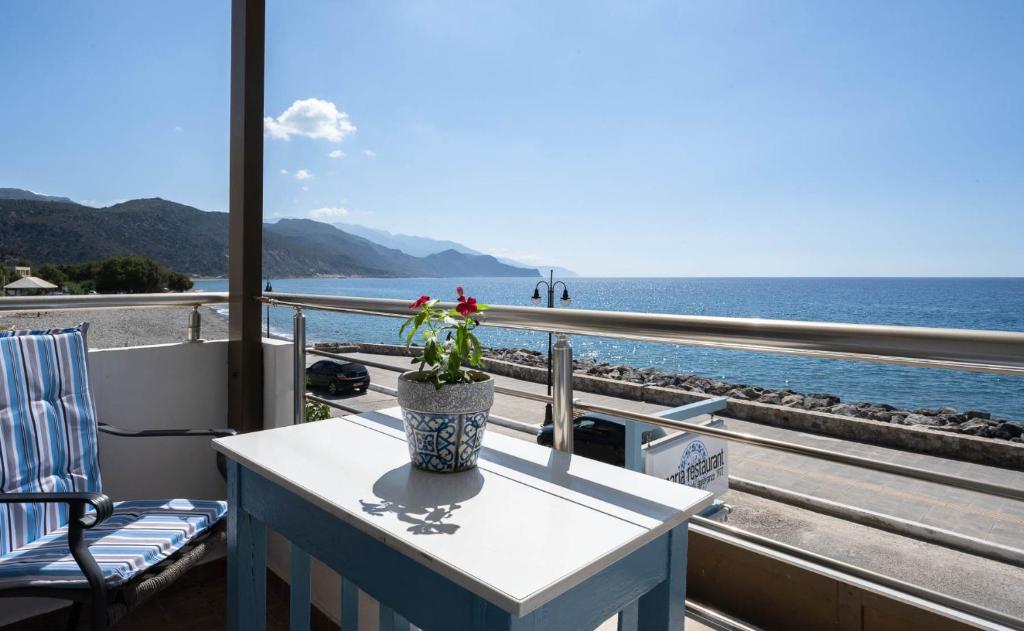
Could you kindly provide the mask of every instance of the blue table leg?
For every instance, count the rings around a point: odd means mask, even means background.
[[[675,528],[670,532],[668,578],[639,599],[637,627],[640,631],[676,631],[684,628],[685,612],[687,541],[687,524]]]
[[[266,571],[266,530],[265,525],[243,509],[241,502],[240,467],[237,463],[229,461],[227,466],[228,480],[228,577],[228,630],[233,631],[264,631],[266,622],[266,604],[265,593]]]
[[[358,631],[358,588],[352,583],[342,576],[341,581],[342,592],[341,597],[341,631]]]
[[[618,616],[617,631],[637,631],[638,625],[638,621],[639,605],[638,601],[633,601],[624,607]]]
[[[404,619],[401,615],[397,614],[393,609],[382,604],[379,604],[379,631],[410,631],[411,627],[410,623]]]
[[[290,631],[308,631],[310,626],[310,555],[293,543],[290,543]]]

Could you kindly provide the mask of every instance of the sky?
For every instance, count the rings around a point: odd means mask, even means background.
[[[475,249],[533,264],[558,264],[592,276],[1021,276],[1024,264],[1024,2],[809,2],[567,1],[364,2],[267,0],[265,218],[308,217],[457,241]],[[216,212],[228,208],[230,1],[0,2],[0,186],[25,188],[99,206],[133,198],[158,196]]]

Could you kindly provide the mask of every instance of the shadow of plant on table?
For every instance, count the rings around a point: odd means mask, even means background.
[[[484,478],[478,470],[467,471],[457,476],[443,476],[418,470],[409,463],[391,470],[376,481],[373,486],[374,500],[359,500],[364,512],[376,516],[385,516],[390,513],[394,513],[399,521],[410,524],[408,531],[414,534],[432,535],[437,534],[453,534],[461,527],[452,520],[464,502],[478,495],[483,488]]]

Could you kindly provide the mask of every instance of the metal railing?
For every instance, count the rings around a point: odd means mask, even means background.
[[[1024,333],[999,331],[833,323],[584,310],[557,310],[529,307],[493,305],[486,315],[486,324],[497,327],[655,342],[760,352],[1016,375],[1024,376]],[[378,316],[408,317],[410,312],[406,301],[355,297],[343,297],[271,292],[263,300],[268,303]]]
[[[774,321],[728,318],[695,318],[687,316],[585,311],[557,311],[544,309],[495,306],[487,314],[485,325],[540,331],[556,331],[559,339],[552,352],[554,447],[571,453],[573,409],[590,410],[665,428],[694,433],[916,479],[957,488],[1024,501],[1024,489],[945,474],[936,471],[870,459],[834,451],[635,412],[574,399],[572,384],[572,352],[565,334],[578,334],[744,350],[1014,375],[1024,375],[1024,333]],[[1005,613],[877,573],[696,516],[692,519],[694,530],[710,536],[726,536],[875,584],[981,621],[1010,628],[1022,628],[1019,621]],[[410,310],[404,301],[274,293],[260,299],[268,304],[310,309],[393,317],[408,317]],[[388,370],[403,371],[394,365],[314,350],[315,354],[353,360]],[[502,386],[502,393],[547,402],[547,395]],[[305,344],[295,344],[296,367],[305,365]],[[379,386],[373,389],[393,395],[394,389]],[[315,397],[330,406],[335,402]]]
[[[561,333],[559,352],[553,354],[554,388],[552,397],[511,387],[497,387],[497,392],[543,402],[551,400],[555,409],[556,446],[571,452],[573,408],[606,413],[639,422],[738,442],[1024,501],[1024,489],[952,476],[934,471],[878,461],[829,450],[639,413],[574,399],[572,388],[572,357],[566,334],[586,335],[750,351],[1024,376],[1024,333],[788,321],[575,310],[566,311],[521,307],[495,306],[487,313],[486,326]],[[294,307],[293,334],[296,341],[294,363],[295,421],[301,421],[307,397],[350,412],[357,409],[305,393],[305,309],[405,318],[411,313],[405,301],[297,294],[271,293],[258,299],[267,304]],[[188,338],[198,340],[197,306],[228,302],[228,293],[206,293],[22,297],[0,299],[0,312],[100,308],[190,306]],[[696,517],[694,525],[809,560],[844,573],[865,579],[994,623],[1016,627],[1005,614],[807,552],[740,530],[725,527]],[[497,423],[521,430],[530,427],[522,422],[496,417]],[[402,370],[391,365],[358,359],[361,363],[391,370]],[[375,385],[375,390],[394,395],[392,388]],[[316,350],[320,355],[336,355]]]
[[[573,399],[571,350],[563,331],[559,330],[559,342],[553,355],[553,394],[555,447],[565,451],[571,451],[571,425],[573,408],[609,414],[661,427],[724,439],[950,486],[1024,501],[1024,489],[960,477],[920,468],[880,461],[835,451],[640,413]],[[878,361],[879,340],[873,339],[872,335],[881,335],[885,339],[933,339],[934,348],[920,343],[916,351],[921,356],[935,356],[952,353],[950,346],[956,345],[960,360],[929,360],[927,367],[957,368],[986,365],[988,372],[1018,375],[1019,369],[1004,365],[1011,361],[1024,366],[1024,333],[963,330],[951,330],[955,335],[935,335],[940,329],[921,329],[928,333],[919,335],[914,327],[882,327],[863,325],[839,325],[849,337],[859,330],[862,347],[875,349],[865,361]],[[483,324],[502,327],[508,326],[500,314],[515,313],[516,328],[546,332],[550,323],[566,323],[566,313],[577,317],[577,329],[598,330],[592,319],[618,322],[606,336],[638,340],[647,339],[646,334],[628,332],[622,324],[650,314],[587,311],[561,312],[547,309],[492,306]],[[263,299],[271,304],[371,315],[406,317],[411,313],[406,302],[400,301],[345,297],[284,294],[273,293]],[[661,316],[664,326],[663,335],[667,336],[670,329],[666,323],[673,321],[677,336],[662,341],[687,345],[692,318],[685,316]],[[822,323],[790,323],[790,339],[795,340],[821,328]],[[546,396],[505,387],[505,394],[547,401]],[[735,328],[749,328],[751,319],[714,318],[719,322],[730,321]],[[1002,339],[1008,347],[995,352],[990,344],[994,338]],[[537,319],[535,323],[524,322],[519,311],[527,311]],[[977,354],[967,355],[972,343],[977,343]],[[856,359],[855,355],[849,354],[843,359]],[[900,364],[909,359],[901,354]],[[721,324],[723,331],[730,326]]]

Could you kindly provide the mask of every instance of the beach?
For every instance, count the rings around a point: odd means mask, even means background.
[[[88,337],[89,347],[94,349],[115,348],[180,342],[186,339],[187,320],[191,307],[151,307],[147,308],[118,308],[0,313],[0,329],[40,329],[69,327],[84,322],[89,322]],[[210,308],[201,306],[202,338],[207,340],[226,339],[228,334],[228,324],[226,319]]]

